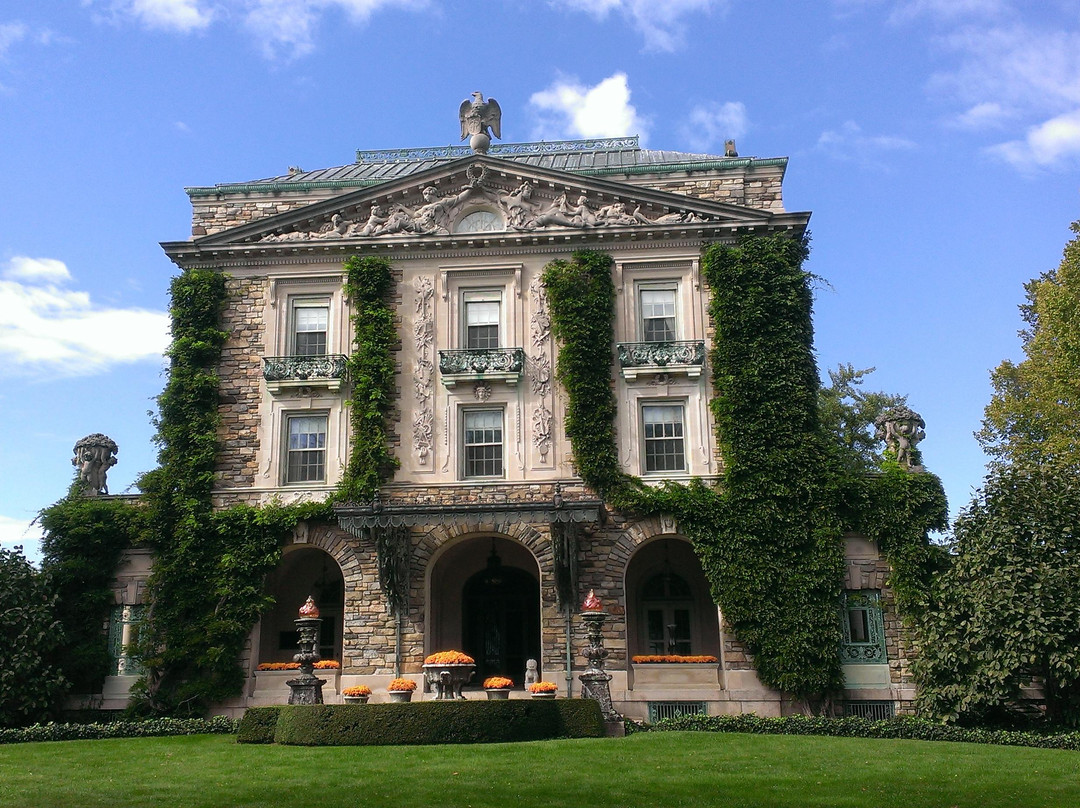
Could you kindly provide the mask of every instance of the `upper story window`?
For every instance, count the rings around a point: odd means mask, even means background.
[[[641,333],[641,341],[653,343],[673,341],[677,339],[677,322],[676,317],[677,299],[677,289],[674,284],[650,285],[639,286],[639,298]]]
[[[641,407],[644,450],[644,469],[646,473],[681,472],[686,470],[684,428],[685,418],[684,405],[680,403],[666,403],[662,404],[646,404]]]
[[[462,299],[464,312],[463,325],[463,347],[467,349],[492,349],[500,347],[500,330],[502,297],[501,290],[468,290],[463,292]]]
[[[299,298],[293,300],[291,306],[291,356],[320,356],[327,354],[327,341],[329,325],[329,300],[325,298]]]
[[[328,419],[326,415],[292,415],[286,417],[286,427],[287,433],[285,482],[289,484],[310,482],[319,483],[326,482],[327,425]]]
[[[463,414],[463,437],[464,457],[463,476],[467,478],[490,477],[501,477],[503,473],[503,411],[499,409],[486,409],[482,410],[465,410]]]

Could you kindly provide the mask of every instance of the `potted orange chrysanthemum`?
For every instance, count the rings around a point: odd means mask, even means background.
[[[508,678],[499,676],[494,676],[484,680],[483,684],[489,700],[504,700],[508,699],[509,692],[514,684],[512,680]]]
[[[533,698],[546,699],[555,699],[558,687],[555,683],[544,681],[540,681],[529,685],[529,690]]]
[[[342,690],[342,695],[343,699],[346,704],[362,704],[367,702],[371,694],[370,688],[365,685],[358,685],[356,686],[348,687]]]
[[[416,683],[413,679],[399,678],[395,678],[390,683],[387,689],[391,702],[409,702],[416,687]]]

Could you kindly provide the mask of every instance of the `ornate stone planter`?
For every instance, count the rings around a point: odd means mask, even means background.
[[[397,702],[399,703],[410,702],[412,697],[413,691],[388,691],[389,698],[391,702]]]
[[[485,691],[487,695],[487,700],[507,700],[509,696],[510,688],[490,688]]]
[[[475,671],[475,664],[457,663],[453,664],[424,664],[423,667],[426,680],[431,690],[435,694],[435,700],[464,700],[461,689],[472,677]]]

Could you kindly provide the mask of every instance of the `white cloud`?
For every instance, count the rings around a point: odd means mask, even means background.
[[[998,102],[982,102],[971,107],[956,117],[951,123],[955,126],[962,128],[983,129],[1000,125],[1008,115]]]
[[[672,51],[681,45],[686,26],[682,18],[691,13],[726,9],[728,0],[552,0],[555,6],[588,13],[599,19],[605,18],[612,12],[619,13],[628,19],[633,27],[644,36],[646,50],[663,51]]]
[[[987,152],[1023,170],[1029,171],[1033,168],[1051,168],[1080,158],[1080,110],[1076,110],[1051,119],[1030,128],[1023,140],[1015,140],[990,147]]]
[[[693,150],[706,152],[728,139],[738,139],[746,132],[747,122],[745,107],[742,102],[727,102],[722,104],[716,103],[695,106],[685,122],[680,128],[681,137]]]
[[[54,259],[29,258],[20,256],[11,259],[0,276],[0,374],[83,376],[101,372],[116,364],[160,359],[168,343],[168,318],[166,313],[135,308],[129,309],[106,308],[93,304],[88,293],[65,288],[71,277],[66,265]]]
[[[827,130],[820,135],[817,144],[818,149],[837,159],[856,161],[865,167],[882,168],[888,167],[882,159],[883,154],[914,149],[917,145],[912,141],[902,137],[886,135],[866,135],[859,125],[849,119],[837,130]]]
[[[969,17],[984,19],[1008,12],[1010,8],[1008,0],[903,0],[896,4],[891,16],[891,21],[903,21],[921,16],[930,16],[947,20]]]
[[[214,16],[213,12],[198,0],[113,0],[113,11],[119,15],[132,17],[144,25],[151,28],[176,31],[184,33],[204,29],[209,26]]]
[[[11,22],[7,23],[0,23],[0,58],[5,57],[9,49],[15,44],[25,38],[28,32],[27,26],[20,22]]]
[[[537,139],[618,137],[638,133],[645,139],[646,122],[638,116],[636,109],[630,102],[630,92],[625,73],[618,72],[591,87],[582,84],[575,78],[561,78],[547,88],[532,95],[529,102],[540,121],[533,135]]]
[[[0,547],[10,550],[17,546],[22,546],[24,556],[33,563],[40,564],[40,541],[42,537],[41,528],[30,520],[20,519],[0,515]]]

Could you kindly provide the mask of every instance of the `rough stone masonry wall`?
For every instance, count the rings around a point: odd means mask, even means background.
[[[192,237],[199,237],[212,234],[253,221],[300,208],[316,200],[312,198],[303,197],[277,198],[266,196],[258,196],[224,200],[218,199],[193,200],[192,211]]]
[[[227,301],[221,328],[228,333],[219,368],[219,414],[221,421],[218,431],[220,446],[215,470],[219,483],[226,488],[254,486],[258,465],[259,440],[258,435],[262,378],[262,353],[264,341],[263,301],[267,290],[267,278],[226,278]]]
[[[728,176],[703,175],[698,178],[692,175],[668,180],[650,178],[646,186],[662,191],[713,201],[743,206],[773,212],[783,212],[782,185],[782,175],[778,172],[750,176],[739,174]]]

